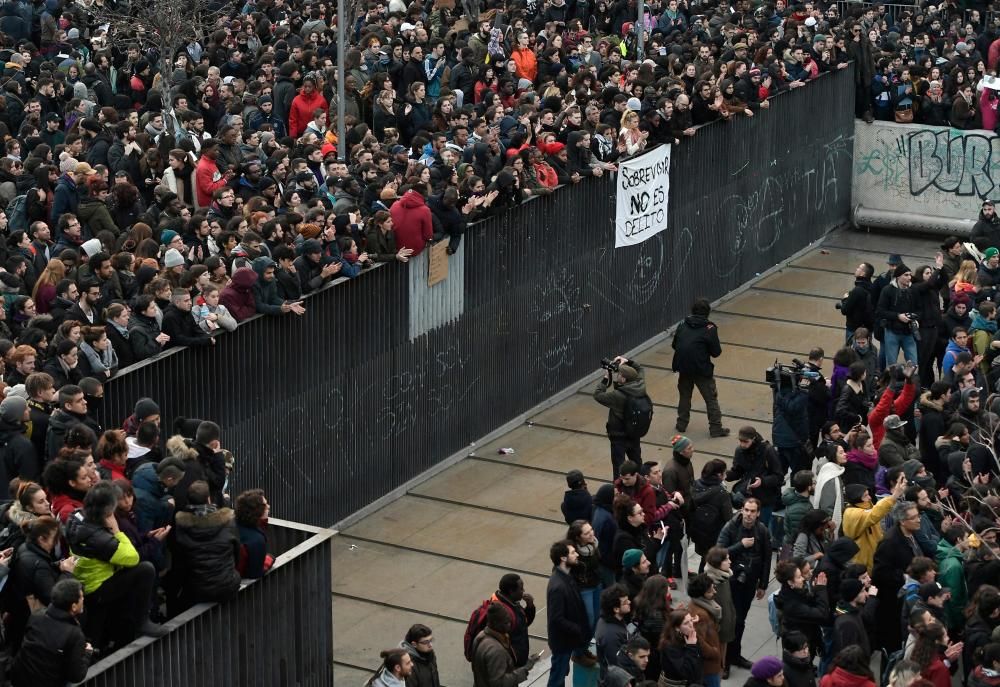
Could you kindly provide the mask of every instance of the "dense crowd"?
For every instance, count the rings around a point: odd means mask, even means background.
[[[1000,250],[992,245],[976,247],[949,236],[933,263],[911,269],[894,253],[881,275],[869,263],[860,264],[839,309],[846,320],[845,344],[828,360],[823,349],[812,347],[805,362],[776,366],[767,373],[773,396],[773,421],[770,441],[751,425],[739,428],[731,461],[709,458],[695,474],[696,441],[680,432],[672,438],[669,458],[642,462],[640,439],[648,425],[633,433],[635,398],[646,395],[644,367],[624,356],[608,362],[593,397],[607,408],[614,480],[592,492],[580,470],[569,470],[561,509],[569,529],[548,551],[553,567],[545,598],[550,687],[562,686],[572,667],[574,685],[716,687],[740,675],[746,687],[954,687],[996,687],[1000,680],[1000,467],[994,448],[1000,435],[1000,336],[992,275],[1000,275]],[[512,686],[524,681],[541,655],[528,653],[528,633],[537,608],[517,574],[502,576],[496,592],[471,614],[464,649],[476,687]],[[714,359],[724,354],[708,302],[699,299],[674,334],[674,365],[682,396],[697,386],[716,415],[711,435],[725,438],[714,382]],[[383,653],[383,665],[370,682],[377,687],[439,687],[431,628],[414,624],[398,648]],[[780,655],[746,659],[743,640],[754,600],[766,601],[769,628],[780,641]],[[988,205],[975,233],[981,245],[1000,225]],[[678,410],[677,430],[685,429],[689,416]]]

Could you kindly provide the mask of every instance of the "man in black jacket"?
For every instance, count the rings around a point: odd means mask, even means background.
[[[191,312],[192,302],[190,291],[183,289],[175,289],[172,295],[171,304],[163,314],[162,331],[169,335],[170,339],[164,348],[179,346],[194,346],[215,345],[215,339],[207,334],[196,322]]]
[[[709,302],[704,299],[697,299],[692,306],[691,313],[676,329],[672,344],[675,351],[671,368],[678,373],[678,384],[679,396],[676,427],[678,432],[686,432],[690,417],[691,400],[693,388],[697,387],[706,404],[711,437],[729,436],[730,430],[722,426],[722,416],[714,376],[714,366],[712,359],[721,355],[721,347],[716,326],[708,318],[711,310]]]
[[[547,627],[548,643],[552,653],[548,687],[561,687],[569,673],[570,658],[573,653],[585,650],[591,637],[590,625],[585,606],[575,582],[570,573],[570,568],[577,564],[579,556],[573,544],[568,541],[558,541],[551,546],[550,555],[554,567],[548,583],[546,598],[547,606]]]
[[[767,529],[759,520],[761,506],[757,499],[750,497],[744,502],[741,512],[724,526],[716,544],[727,549],[732,563],[731,591],[736,614],[736,637],[728,645],[725,668],[736,667],[749,669],[753,664],[741,654],[741,644],[746,625],[746,618],[753,600],[763,599],[769,581],[772,551],[770,539]]]
[[[893,271],[893,279],[880,293],[876,310],[876,319],[884,328],[883,349],[885,367],[895,364],[901,348],[906,361],[919,362],[916,342],[911,325],[914,320],[909,316],[919,310],[918,298],[910,288],[913,272],[904,264],[898,264]]]
[[[874,314],[874,304],[872,300],[872,279],[874,272],[874,266],[864,261],[857,267],[854,274],[855,280],[853,288],[843,296],[839,308],[846,319],[846,340],[850,341],[856,329],[863,326],[871,332],[874,328],[875,321]]]
[[[877,595],[878,601],[877,619],[880,630],[878,636],[880,647],[893,651],[901,645],[899,621],[903,607],[897,593],[904,583],[904,572],[914,557],[923,555],[915,536],[921,526],[920,511],[915,503],[903,501],[896,504],[892,512],[892,519],[896,524],[887,532],[876,548],[872,572],[872,581],[879,591]]]
[[[12,676],[14,684],[41,687],[54,687],[82,681],[86,677],[93,649],[87,641],[77,619],[84,611],[84,597],[82,584],[74,578],[59,580],[53,587],[51,603],[44,612],[33,615],[29,620],[24,640],[14,662]]]
[[[527,664],[529,657],[529,627],[535,619],[536,609],[532,595],[524,591],[524,582],[518,574],[508,573],[501,577],[494,599],[506,607],[511,617],[511,626],[508,632],[511,648],[515,655],[515,666],[521,667]]]
[[[1000,247],[1000,220],[995,211],[993,201],[987,199],[983,201],[979,217],[971,232],[971,239],[978,249],[983,252],[991,247]]]

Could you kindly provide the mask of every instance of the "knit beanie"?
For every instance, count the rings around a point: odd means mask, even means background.
[[[16,424],[22,422],[25,410],[27,409],[27,403],[24,399],[17,396],[9,396],[0,403],[0,417],[6,424]]]
[[[754,663],[751,670],[752,677],[761,680],[767,680],[777,675],[783,671],[783,665],[781,660],[773,656],[766,656]]]
[[[893,273],[893,278],[898,278],[907,273],[912,271],[904,264],[899,264],[894,268]]]
[[[643,551],[639,549],[627,549],[623,555],[622,560],[622,565],[624,569],[628,569],[637,566],[640,562],[643,556]]]
[[[179,266],[183,266],[185,262],[183,257],[179,251],[175,249],[169,249],[165,254],[163,260],[164,267],[168,269]]]
[[[671,441],[672,452],[679,453],[686,449],[692,443],[690,439],[683,435],[675,435]]]
[[[134,413],[136,420],[140,423],[149,417],[160,414],[160,409],[157,403],[150,398],[146,397],[142,397],[136,403],[134,409]]]
[[[172,240],[178,236],[178,232],[168,229],[161,233],[160,241],[161,245],[169,245]]]
[[[863,583],[857,579],[847,579],[841,581],[840,588],[840,597],[843,602],[850,603],[860,594],[864,587]]]

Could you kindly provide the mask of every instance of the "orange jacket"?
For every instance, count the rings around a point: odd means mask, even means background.
[[[516,72],[518,78],[528,79],[534,83],[538,72],[537,58],[534,52],[529,49],[516,48],[512,52],[511,57],[514,61],[517,67]]]

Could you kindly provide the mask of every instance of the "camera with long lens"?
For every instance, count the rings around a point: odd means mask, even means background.
[[[618,372],[620,364],[619,361],[606,358],[602,358],[600,362],[601,368],[606,370],[613,374]]]
[[[915,341],[921,341],[921,336],[919,330],[919,315],[916,313],[904,313],[909,319],[908,325]]]

